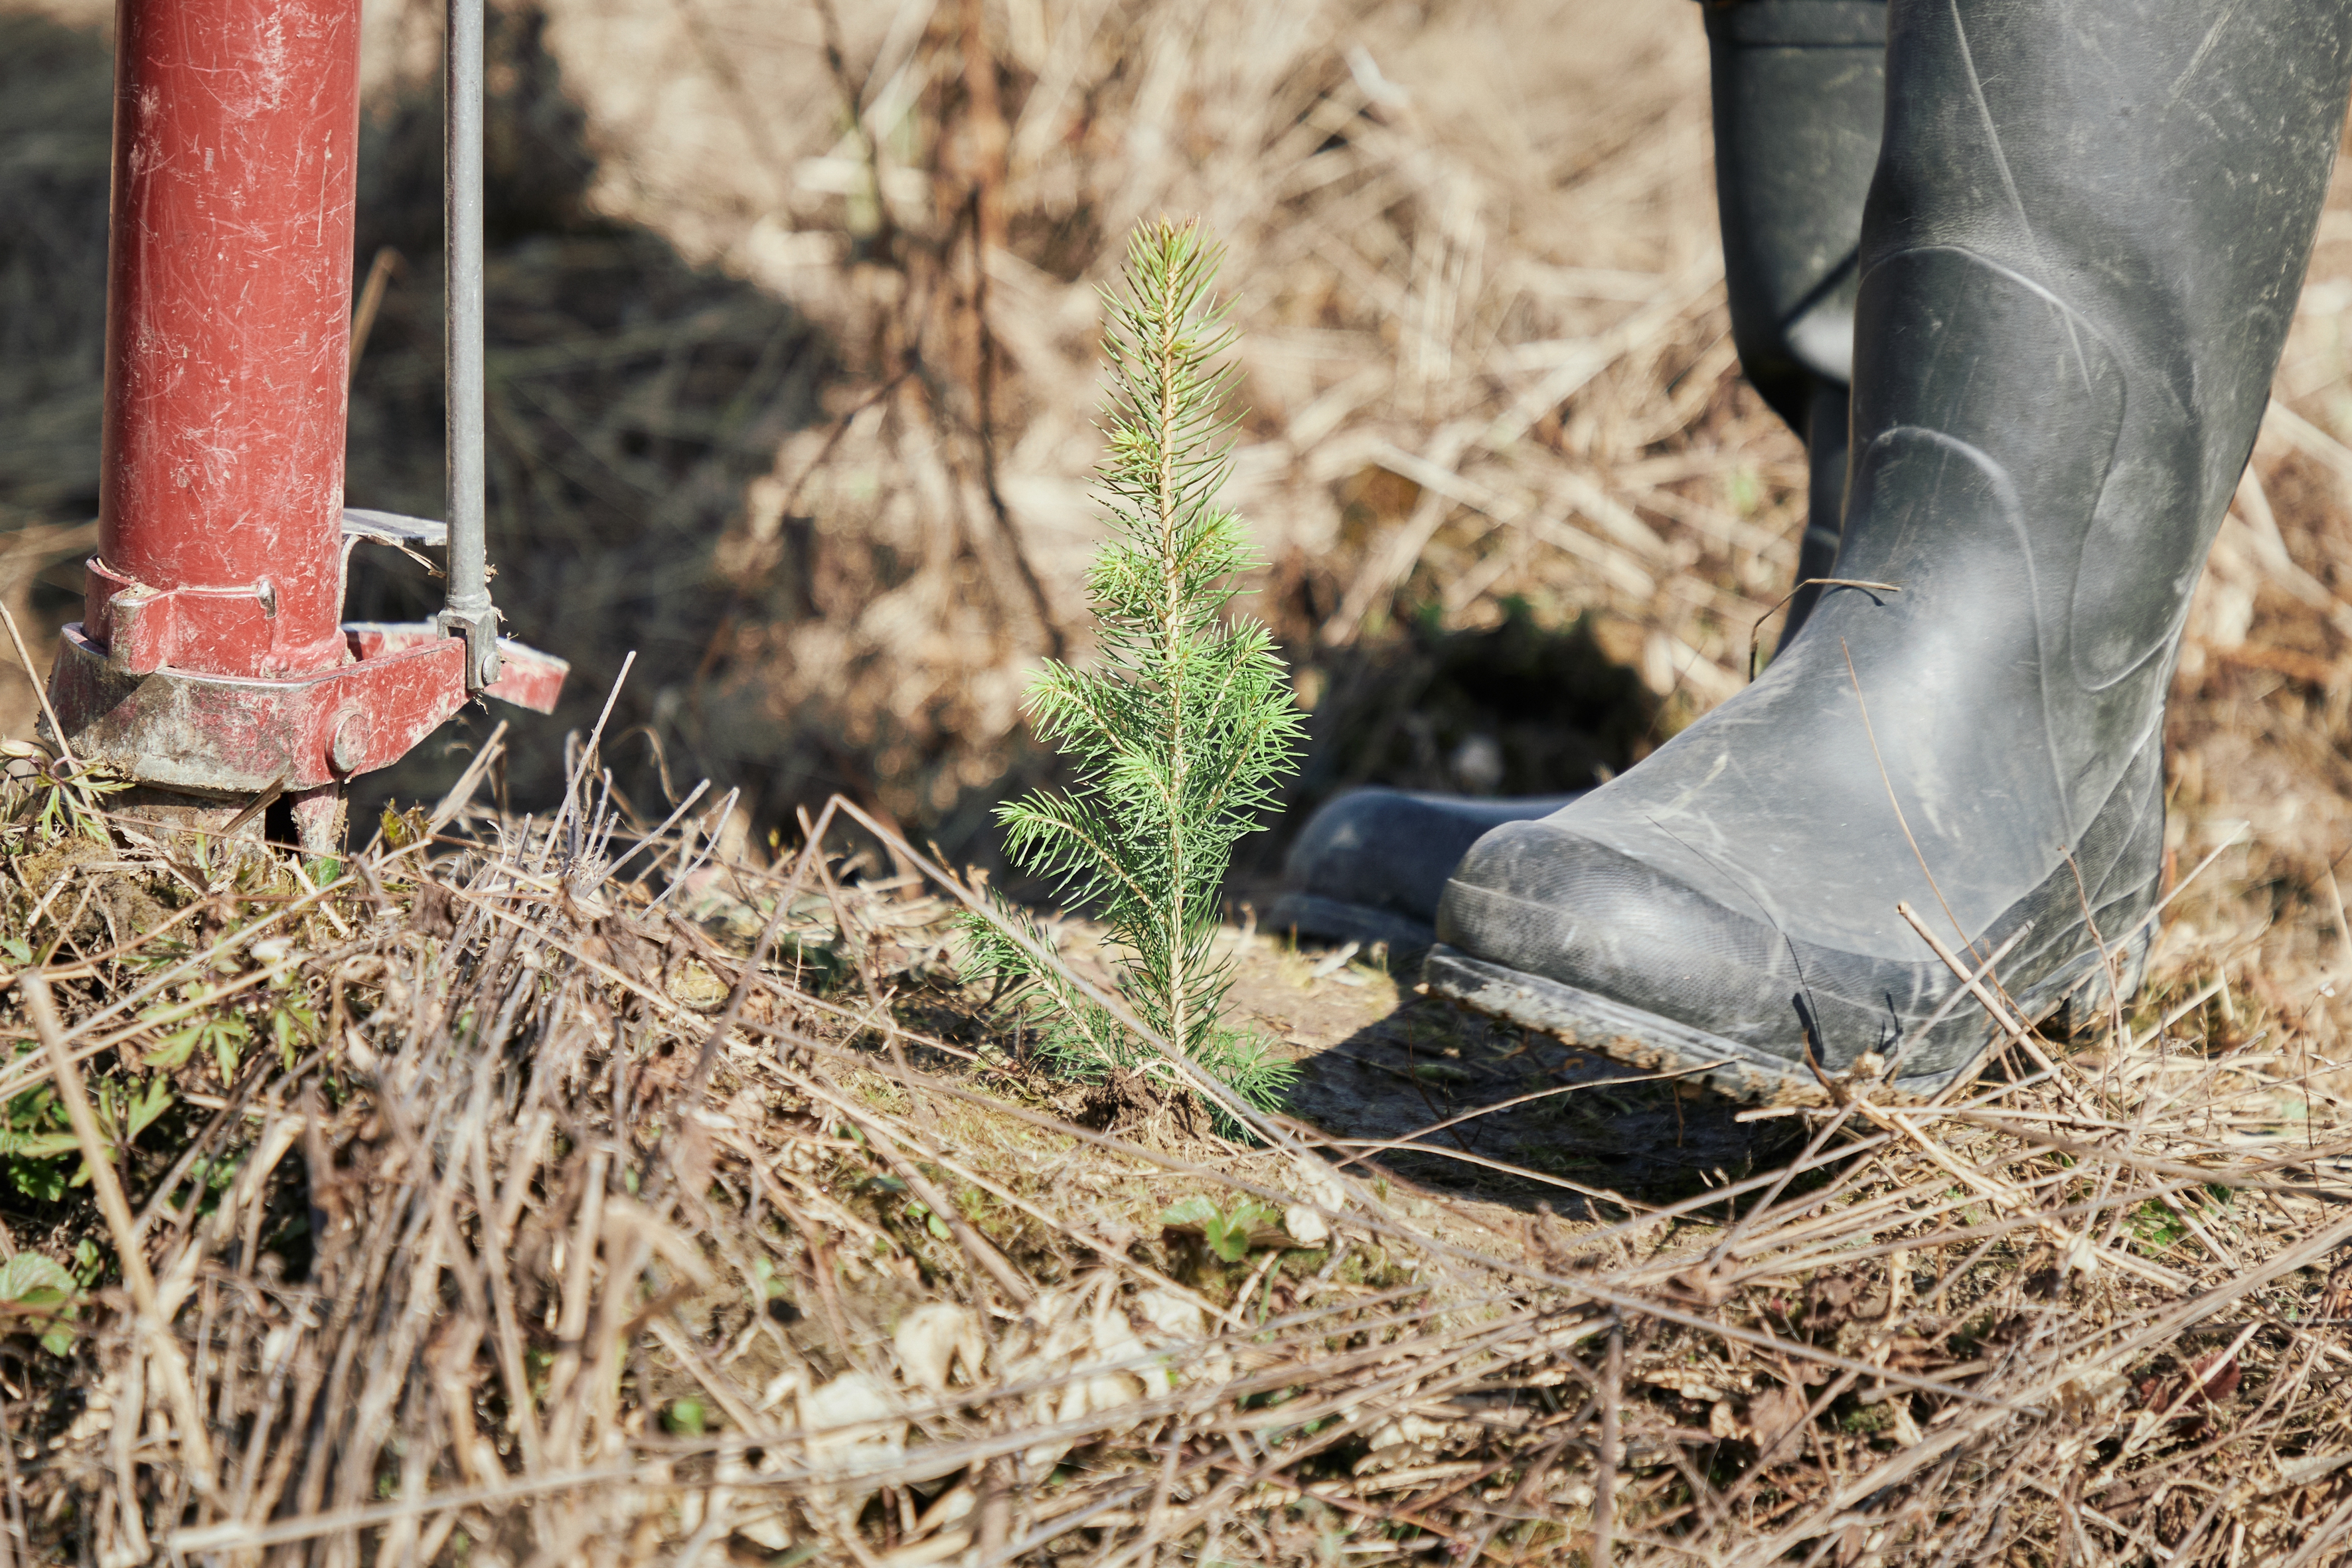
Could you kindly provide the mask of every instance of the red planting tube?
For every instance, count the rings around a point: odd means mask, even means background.
[[[338,667],[351,658],[340,625],[341,532],[359,93],[360,0],[119,0],[99,559],[89,574],[88,627],[132,668],[173,668],[213,676],[294,676]]]
[[[84,623],[64,628],[49,687],[60,735],[80,763],[226,813],[235,798],[289,794],[305,848],[333,854],[341,838],[340,787],[353,775],[391,765],[467,702],[469,688],[547,710],[562,684],[562,661],[508,644],[509,676],[469,681],[469,642],[436,626],[340,626],[345,538],[435,535],[442,525],[362,512],[349,535],[342,498],[358,107],[359,0],[119,0],[100,554],[89,563]],[[487,645],[495,621],[485,602],[461,621]]]

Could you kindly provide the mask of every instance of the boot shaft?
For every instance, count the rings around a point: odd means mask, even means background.
[[[2157,0],[2129,6],[1892,0],[1885,137],[1864,224],[1853,423],[1856,478],[1891,432],[1932,429],[1991,460],[2031,520],[2033,574],[2042,623],[2066,637],[2066,672],[2089,690],[2160,670],[2210,540],[2251,450],[2297,298],[2337,142],[2352,63],[2352,10],[2335,0]],[[1870,555],[1869,520],[1850,518],[1843,576]]]
[[[1801,437],[1820,434],[1811,402],[1816,388],[1850,383],[1860,230],[1864,203],[1877,159],[1885,99],[1885,0],[1738,0],[1707,7],[1717,194],[1733,332],[1746,378]]]

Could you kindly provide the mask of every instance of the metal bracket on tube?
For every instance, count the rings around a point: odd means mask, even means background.
[[[499,682],[501,667],[499,613],[493,605],[471,613],[445,607],[435,622],[446,636],[463,638],[467,643],[466,682],[468,691],[479,695]]]

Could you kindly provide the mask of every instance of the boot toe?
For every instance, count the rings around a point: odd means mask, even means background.
[[[1650,864],[1552,821],[1510,824],[1479,839],[1448,881],[1437,915],[1438,939],[1463,952],[1521,973],[1581,988],[1782,1058],[1802,1058],[1804,1031],[1792,1000],[1802,987],[1784,945],[1767,923],[1736,910]]]
[[[1908,964],[1805,942],[1776,928],[1760,908],[1745,911],[1643,859],[1578,832],[1571,818],[1509,824],[1480,838],[1453,874],[1439,907],[1430,980],[1439,992],[1645,1068],[1691,1071],[1738,1098],[1780,1101],[1821,1098],[1821,1074],[1850,1072],[1872,1052],[1885,1059],[1952,984],[1936,965]],[[1984,1032],[1981,1019],[1959,1015],[1905,1048],[1905,1061],[1885,1063],[1914,1091],[1931,1086],[1973,1054]]]

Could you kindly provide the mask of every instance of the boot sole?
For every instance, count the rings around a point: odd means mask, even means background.
[[[1273,933],[1296,932],[1298,936],[1328,941],[1356,941],[1367,945],[1386,942],[1392,955],[1430,949],[1436,942],[1434,927],[1390,911],[1313,894],[1287,893],[1275,900],[1260,928]]]
[[[1433,948],[1423,966],[1424,991],[1643,1070],[1688,1078],[1735,1100],[1769,1106],[1827,1104],[1832,1097],[1808,1068],[1732,1040],[1570,985],[1471,957],[1447,945]],[[1868,1084],[1865,1091],[1876,1102],[1901,1104],[1928,1099],[1961,1077],[1975,1078],[1986,1059],[1982,1052],[1957,1069]],[[2105,976],[2095,955],[2084,955],[2085,972],[2054,976],[2021,1001],[2036,1023],[2055,1012],[2071,993]],[[2147,943],[2143,938],[2126,957],[2124,994],[2136,992]]]

